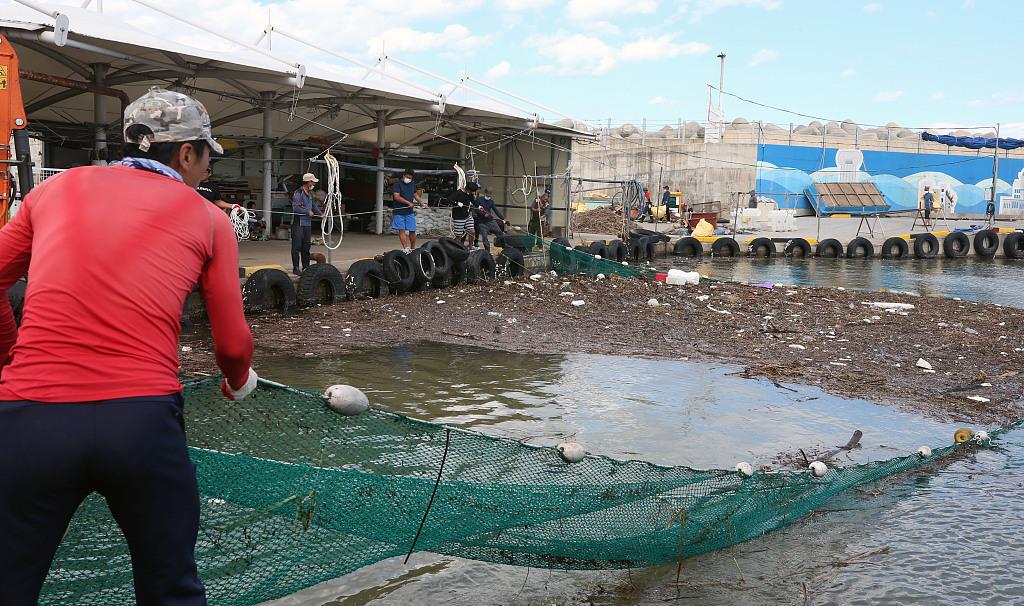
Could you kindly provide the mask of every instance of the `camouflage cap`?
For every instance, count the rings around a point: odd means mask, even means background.
[[[197,100],[187,95],[153,86],[147,93],[130,104],[125,110],[124,119],[125,141],[138,144],[143,151],[147,150],[151,143],[206,140],[216,154],[223,154],[223,147],[212,138],[211,119],[204,106]],[[130,139],[127,134],[128,128],[136,123],[149,128],[153,134]]]

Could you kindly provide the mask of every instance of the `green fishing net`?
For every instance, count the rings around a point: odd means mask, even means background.
[[[641,278],[648,277],[650,270],[634,265],[624,265],[620,262],[597,257],[593,254],[568,247],[553,241],[544,240],[532,235],[523,238],[531,238],[536,249],[547,251],[551,269],[562,275],[574,274],[594,276],[602,274],[607,277],[615,275],[625,278]]]
[[[577,463],[565,463],[555,450],[425,422],[376,409],[349,418],[332,411],[319,394],[266,384],[244,402],[229,402],[221,396],[216,378],[186,383],[186,419],[192,460],[196,463],[201,499],[201,527],[195,554],[212,605],[248,605],[283,596],[381,560],[416,550],[513,565],[567,569],[624,569],[662,564],[752,539],[796,521],[845,489],[929,464],[969,444],[941,448],[925,458],[915,454],[886,461],[830,470],[821,478],[807,472],[756,473],[748,478],[730,470],[699,470],[590,456]],[[43,604],[103,605],[133,603],[130,560],[125,543],[102,498],[92,495],[77,513],[56,557],[42,595]]]

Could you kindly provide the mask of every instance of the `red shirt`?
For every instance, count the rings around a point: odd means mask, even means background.
[[[233,386],[241,386],[246,379],[253,352],[252,334],[244,318],[238,278],[238,254],[235,234],[227,216],[183,182],[149,171],[122,166],[90,167],[73,169],[45,181],[27,196],[13,220],[0,230],[0,290],[5,290],[27,272],[29,276],[20,330],[0,379],[0,400],[32,400],[46,402],[74,402],[177,393],[182,388],[178,380],[178,339],[183,301],[198,280],[213,332],[217,362]],[[15,336],[5,296],[0,303],[0,347]]]

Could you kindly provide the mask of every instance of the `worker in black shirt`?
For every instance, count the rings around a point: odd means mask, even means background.
[[[449,201],[451,208],[454,235],[469,247],[473,245],[475,237],[474,221],[472,211],[476,205],[476,199],[475,192],[480,188],[476,182],[470,182],[464,187],[453,193]]]
[[[481,196],[477,198],[475,214],[478,220],[479,226],[479,235],[486,250],[490,251],[489,234],[494,234],[496,243],[502,246],[504,233],[498,222],[499,220],[503,224],[507,224],[503,215],[497,207],[492,197],[492,193],[490,189],[485,188]]]
[[[216,185],[210,180],[212,177],[212,168],[208,166],[205,173],[204,179],[196,188],[197,192],[205,198],[224,210],[229,211],[236,205],[223,200],[220,192]]]

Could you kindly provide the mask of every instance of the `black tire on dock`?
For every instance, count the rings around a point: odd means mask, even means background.
[[[565,238],[560,237],[552,240],[551,243],[554,244],[558,244],[568,249],[573,247],[572,246],[571,242]]]
[[[346,274],[346,299],[351,300],[360,300],[382,298],[389,294],[388,282],[384,274],[380,263],[371,259],[363,259],[353,263]]]
[[[291,278],[283,271],[276,269],[262,269],[255,272],[247,279],[242,288],[243,303],[246,311],[255,312],[267,310],[275,310],[286,313],[296,305],[296,290]]]
[[[497,267],[504,265],[509,275],[513,278],[518,278],[523,276],[525,272],[525,260],[522,251],[514,248],[506,248],[500,253],[495,261]]]
[[[962,258],[967,256],[970,251],[970,238],[965,234],[961,232],[952,232],[943,239],[942,247],[945,257],[950,258]]]
[[[632,238],[629,242],[629,257],[631,261],[638,262],[642,261],[646,253],[646,237],[638,237],[636,238]]]
[[[974,251],[979,257],[986,258],[990,258],[995,255],[999,247],[999,238],[998,233],[990,229],[984,229],[977,232],[974,237],[973,243]]]
[[[1020,259],[1024,258],[1024,233],[1020,232],[1013,232],[1006,235],[1003,242],[1003,251],[1006,258],[1013,259]]]
[[[869,259],[874,256],[874,246],[867,238],[861,237],[856,237],[847,244],[846,255],[849,258],[860,258]]]
[[[789,241],[789,242],[784,250],[784,255],[788,257],[800,258],[804,258],[812,256],[812,248],[809,242],[803,238],[796,238]]]
[[[451,262],[451,258],[447,253],[444,246],[437,242],[430,242],[420,247],[429,253],[433,259],[434,265],[434,275],[446,275],[450,272]]]
[[[496,264],[492,254],[485,250],[478,250],[472,252],[467,262],[467,283],[472,284],[487,280],[493,279],[495,275]]]
[[[638,228],[638,229],[633,230],[636,234],[642,237],[651,237],[656,238],[657,241],[668,242],[671,240],[671,237],[667,234],[661,232],[657,232],[652,230]]]
[[[654,261],[657,255],[657,246],[660,242],[660,238],[653,236],[647,236],[644,241],[644,256],[647,261]]]
[[[607,259],[620,263],[626,260],[628,251],[625,244],[620,240],[616,239],[607,244]]]
[[[930,259],[936,257],[940,249],[940,245],[936,236],[930,233],[924,233],[913,238],[913,249],[915,257],[919,259]]]
[[[673,255],[684,257],[693,257],[698,258],[703,255],[703,244],[696,238],[691,236],[687,236],[676,241],[673,248]]]
[[[447,237],[442,237],[437,240],[438,244],[443,247],[449,258],[453,262],[465,262],[469,256],[469,251],[465,245],[460,241]]]
[[[418,248],[411,251],[408,256],[413,269],[414,284],[413,288],[420,288],[425,285],[430,283],[434,276],[435,270],[435,266],[433,257],[430,252],[421,248]]]
[[[736,240],[730,237],[720,237],[713,242],[711,248],[711,253],[713,257],[734,257],[738,256],[740,252],[740,248]]]
[[[461,262],[453,262],[452,264],[449,282],[450,286],[457,286],[466,282],[468,273],[467,262],[463,261]]]
[[[771,258],[775,256],[777,252],[776,245],[771,239],[763,237],[758,237],[749,243],[748,248],[748,256],[755,257]]]
[[[324,305],[333,305],[345,298],[345,289],[344,278],[339,270],[330,263],[318,263],[312,265],[302,272],[297,284],[297,301],[300,306],[308,307],[319,304]]]
[[[397,293],[403,293],[408,291],[413,287],[415,278],[411,260],[402,250],[397,250],[388,251],[383,257],[381,264],[383,274],[388,283],[391,291]]]
[[[884,259],[905,259],[909,254],[909,245],[905,239],[898,237],[890,237],[884,241],[881,250],[881,257]]]
[[[593,241],[589,246],[589,250],[590,254],[603,258],[607,258],[608,253],[607,250],[607,244],[603,241]]]
[[[843,246],[839,240],[833,238],[829,238],[819,242],[816,251],[816,256],[824,258],[841,258],[843,255]]]
[[[448,271],[442,274],[437,272],[435,274],[431,281],[430,286],[433,289],[444,289],[449,288],[452,284],[452,265]]]

